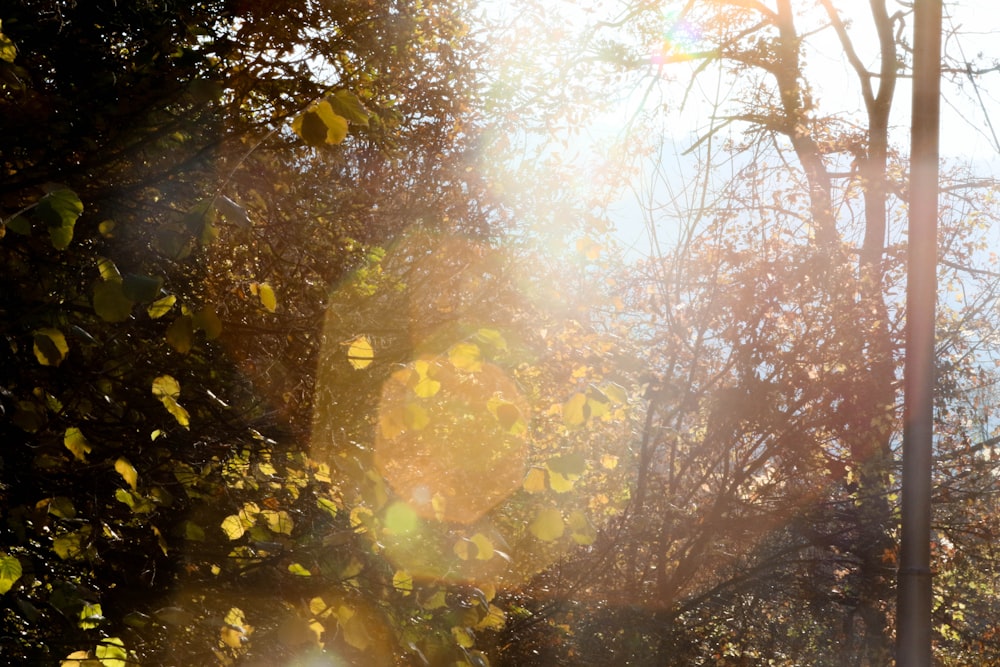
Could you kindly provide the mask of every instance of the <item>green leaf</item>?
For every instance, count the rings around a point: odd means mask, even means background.
[[[82,213],[84,208],[82,202],[73,190],[66,188],[58,188],[46,194],[39,202],[35,208],[36,215],[45,222],[49,230],[51,242],[56,249],[63,250],[67,248],[72,240],[75,223]]]
[[[387,532],[398,535],[403,535],[410,534],[420,528],[420,519],[416,512],[405,502],[397,501],[387,508],[383,522]]]
[[[193,322],[191,317],[186,315],[181,315],[174,320],[168,328],[166,332],[166,342],[180,354],[187,354],[191,350],[193,343]]]
[[[214,307],[210,306],[205,306],[193,316],[192,321],[194,329],[204,331],[206,339],[211,340],[218,338],[221,334],[223,326],[221,319],[217,315]]]
[[[64,496],[59,496],[49,499],[47,507],[49,514],[56,517],[66,519],[73,519],[76,515],[76,511],[71,499]]]
[[[368,126],[369,122],[369,114],[362,104],[358,97],[346,89],[341,89],[326,98],[332,109],[335,113],[345,118],[351,123]]]
[[[93,307],[98,316],[107,322],[122,322],[129,318],[134,303],[126,297],[123,291],[122,283],[118,281],[100,280],[95,284],[93,292]]]
[[[42,328],[34,332],[34,345],[33,350],[39,364],[46,366],[58,366],[67,356],[69,349],[64,335],[60,330],[53,328]]]
[[[78,461],[86,461],[86,454],[91,452],[92,448],[78,427],[70,427],[65,430],[64,439],[64,445],[74,456]]]
[[[561,512],[556,509],[542,509],[537,514],[535,518],[529,526],[529,530],[534,536],[543,541],[554,541],[562,536],[565,528]]]
[[[162,277],[153,277],[134,274],[126,274],[123,279],[122,290],[125,297],[134,302],[145,303],[151,302],[155,300],[161,291],[164,281]]]
[[[0,554],[0,594],[6,594],[22,575],[22,567],[19,561],[16,557],[4,554]]]
[[[15,233],[26,236],[31,235],[31,222],[23,216],[18,215],[6,221],[5,227]]]
[[[220,195],[215,200],[215,207],[217,212],[238,228],[243,229],[249,229],[252,225],[246,209],[238,204],[230,198],[224,195]]]

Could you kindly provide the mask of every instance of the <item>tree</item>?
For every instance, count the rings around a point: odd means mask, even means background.
[[[240,3],[93,4],[20,2],[3,10],[3,237],[4,389],[4,512],[2,572],[5,624],[18,630],[5,637],[4,655],[46,663],[68,656],[184,663],[296,654],[317,645],[316,629],[294,623],[296,604],[312,572],[338,578],[355,563],[349,546],[314,560],[353,528],[338,517],[327,465],[308,458],[312,386],[327,290],[384,243],[413,223],[488,236],[498,220],[480,181],[466,170],[480,122],[473,84],[477,42],[467,37],[461,3],[422,8]],[[338,606],[301,611],[347,637],[347,651],[375,650],[388,662],[395,649],[361,617],[374,611]]]

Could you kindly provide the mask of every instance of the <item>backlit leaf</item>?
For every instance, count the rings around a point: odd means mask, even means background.
[[[34,345],[33,350],[36,358],[41,365],[50,366],[58,366],[67,356],[69,349],[64,335],[59,329],[51,328],[42,328],[34,332]]]
[[[275,291],[267,282],[262,283],[253,283],[251,289],[258,297],[262,306],[268,311],[273,313],[276,311],[277,303]]]
[[[13,41],[0,32],[0,59],[6,62],[13,63],[16,57],[17,52],[16,47]]]
[[[461,342],[452,346],[448,351],[449,361],[458,369],[476,373],[482,369],[482,357],[480,348],[475,343]]]
[[[369,122],[369,115],[361,103],[358,97],[346,89],[341,89],[326,98],[335,113],[347,119],[350,123],[359,125],[368,126]]]
[[[100,280],[95,285],[93,291],[93,307],[98,316],[108,322],[120,322],[126,320],[130,316],[133,304],[124,294],[121,282],[112,280]]]
[[[547,487],[546,482],[546,472],[543,468],[532,467],[528,472],[524,479],[523,486],[524,490],[530,493],[537,493],[545,491]]]
[[[137,484],[137,471],[128,460],[120,456],[115,463],[115,469],[123,478],[132,490],[136,490]]]
[[[398,535],[404,535],[412,533],[419,528],[420,520],[416,512],[406,502],[396,501],[386,509],[383,522],[387,532]]]
[[[187,354],[191,350],[193,343],[193,325],[192,318],[186,315],[181,315],[171,323],[166,332],[166,342],[180,354]]]
[[[204,332],[206,339],[211,340],[218,338],[222,331],[223,325],[221,320],[216,313],[215,308],[211,306],[205,306],[192,317],[192,323],[195,330],[200,330]]]
[[[182,427],[189,428],[190,418],[189,413],[177,401],[180,391],[180,386],[176,379],[169,375],[165,375],[156,377],[152,384],[152,394],[157,397],[168,411],[177,421]]]
[[[225,535],[231,540],[239,539],[245,533],[245,529],[243,523],[238,515],[233,514],[226,517],[221,523],[221,527]]]
[[[79,614],[79,627],[84,630],[93,629],[99,626],[101,622],[105,620],[100,603],[85,603]]]
[[[164,281],[162,277],[156,277],[134,274],[127,274],[123,277],[122,284],[122,290],[125,297],[134,302],[147,303],[154,301],[158,297],[163,285]]]
[[[283,510],[262,510],[261,515],[264,519],[269,530],[276,533],[290,535],[294,527],[294,523],[288,512]]]
[[[477,533],[470,538],[470,541],[477,547],[476,559],[481,560],[488,560],[492,558],[494,554],[494,550],[492,541],[487,536],[482,533]]]
[[[590,413],[587,406],[587,398],[585,394],[577,392],[564,403],[562,411],[563,423],[568,427],[577,427],[583,425]]]
[[[298,563],[292,563],[287,568],[289,572],[294,575],[299,576],[307,577],[312,576],[312,573],[305,567]]]
[[[157,319],[168,313],[176,301],[176,296],[172,295],[168,295],[153,302],[146,310],[151,319]]]
[[[323,100],[308,109],[292,121],[292,129],[310,146],[322,146],[326,144],[339,144],[346,138],[348,130],[348,119],[335,112],[329,100]]]
[[[603,387],[603,392],[611,401],[614,405],[622,405],[626,403],[628,399],[627,392],[624,387],[615,383],[609,383]]]
[[[95,650],[95,656],[103,667],[126,667],[128,657],[122,640],[116,637],[109,637],[102,640]]]
[[[534,536],[543,541],[553,541],[561,537],[564,533],[565,528],[561,512],[558,509],[543,509],[538,512],[529,526],[529,530]]]
[[[241,229],[249,229],[252,225],[246,209],[225,195],[220,195],[215,200],[215,205],[216,211],[232,224]]]
[[[16,557],[4,554],[0,554],[0,594],[6,594],[22,575],[22,567],[19,560]]]
[[[363,369],[369,366],[374,360],[374,351],[372,346],[367,337],[362,335],[357,337],[348,344],[348,349],[347,354],[349,362],[354,369]]]
[[[78,461],[86,461],[86,454],[90,453],[92,448],[78,427],[70,427],[65,430],[64,439],[64,445],[74,456]]]
[[[53,550],[62,560],[77,560],[83,557],[86,541],[88,540],[92,530],[90,526],[85,526],[77,531],[70,532],[57,536],[53,540]]]
[[[73,190],[66,188],[58,188],[45,195],[35,208],[36,215],[47,225],[53,247],[59,250],[65,250],[72,241],[75,223],[84,210],[82,202]]]
[[[567,517],[567,522],[571,531],[571,536],[574,542],[581,545],[588,545],[593,544],[597,536],[597,531],[583,513],[579,511],[574,511]]]
[[[410,595],[413,590],[413,578],[411,574],[405,570],[399,570],[394,573],[393,580],[393,588],[404,595]]]

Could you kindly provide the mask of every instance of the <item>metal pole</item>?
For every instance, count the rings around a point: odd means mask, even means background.
[[[930,566],[931,482],[933,434],[933,396],[935,381],[935,320],[937,247],[938,179],[942,10],[943,0],[914,0],[914,41],[909,200],[909,226],[905,362],[904,367],[904,420],[900,559],[897,584],[897,667],[930,667],[932,660],[931,643],[932,577]]]

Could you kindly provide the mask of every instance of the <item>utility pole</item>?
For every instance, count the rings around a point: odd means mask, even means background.
[[[897,583],[897,667],[930,667],[932,660],[931,644],[932,576],[930,568],[931,481],[933,434],[933,395],[935,383],[935,323],[937,247],[938,185],[941,54],[943,0],[914,0],[913,84],[910,161],[906,333],[904,373],[904,420],[900,559]]]

